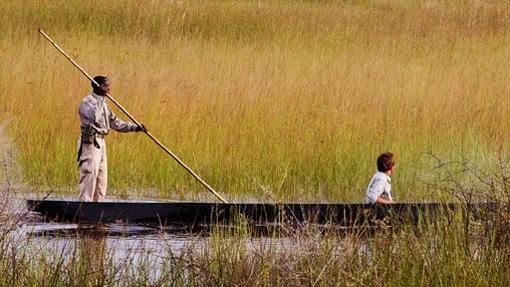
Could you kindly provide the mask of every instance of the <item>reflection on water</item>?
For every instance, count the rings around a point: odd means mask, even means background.
[[[186,228],[177,226],[151,226],[116,224],[66,224],[44,223],[34,223],[30,224],[26,224],[24,227],[26,234],[35,237],[67,237],[67,238],[79,236],[106,237],[128,237],[167,233],[172,234],[185,234],[189,233]]]
[[[24,223],[17,231],[19,236],[36,245],[43,247],[52,247],[60,250],[73,247],[77,244],[82,244],[82,241],[93,240],[97,242],[91,244],[105,250],[119,255],[120,256],[124,253],[132,253],[138,250],[153,252],[168,248],[172,251],[178,251],[187,246],[192,245],[200,245],[206,238],[196,234],[187,233],[183,227],[169,226],[161,227],[115,224],[106,224],[102,225],[94,224],[88,224],[84,225],[76,224],[66,224],[44,223],[35,222],[33,223]]]
[[[99,286],[106,285],[102,280],[109,277],[120,278],[134,278],[128,274],[144,275],[148,278],[156,280],[187,268],[197,268],[197,263],[208,265],[208,260],[214,261],[225,252],[234,258],[240,254],[254,255],[255,261],[267,255],[274,258],[286,253],[293,254],[302,250],[312,252],[321,246],[321,236],[315,233],[302,236],[262,236],[254,237],[249,234],[225,235],[215,233],[191,233],[179,226],[167,226],[163,227],[114,224],[100,225],[57,224],[52,223],[26,222],[11,235],[16,239],[9,242],[20,242],[16,248],[21,249],[35,258],[45,258],[43,261],[50,265],[70,265],[72,270],[86,270],[78,274],[86,274],[88,280]],[[345,248],[336,241],[331,252],[342,253]],[[366,247],[360,246],[362,253]]]
[[[183,227],[175,226],[143,226],[116,224],[94,225],[62,224],[33,222],[29,222],[22,225],[15,233],[18,239],[27,242],[27,246],[37,253],[43,252],[57,254],[70,254],[77,251],[82,252],[84,260],[90,260],[90,266],[100,266],[105,257],[118,263],[127,262],[135,265],[141,262],[149,262],[156,267],[160,264],[164,264],[165,258],[171,254],[175,255],[188,252],[192,250],[206,249],[210,239],[210,228],[202,227],[202,231],[197,233],[195,227],[192,232]],[[246,248],[253,250],[265,246],[281,247],[283,248],[291,246],[296,243],[289,237],[281,237],[275,238],[259,236],[246,238]],[[239,239],[231,238],[224,241]]]
[[[102,236],[87,236],[83,237],[77,237],[77,243],[80,247],[77,249],[80,253],[80,255],[82,266],[86,266],[89,276],[88,280],[92,280],[94,282],[100,282],[103,277],[104,279],[105,269],[104,267],[107,260],[106,238]]]
[[[117,224],[101,225],[86,225],[43,223],[32,222],[24,224],[11,235],[19,247],[35,256],[50,258],[49,262],[73,262],[76,268],[85,268],[90,276],[89,280],[99,280],[105,277],[106,268],[118,268],[116,276],[122,277],[122,272],[129,272],[138,268],[148,268],[148,277],[153,278],[159,278],[164,270],[168,257],[174,255],[186,254],[191,250],[199,250],[207,246],[207,237],[184,233],[182,228],[172,227],[159,228],[146,226],[130,226]]]

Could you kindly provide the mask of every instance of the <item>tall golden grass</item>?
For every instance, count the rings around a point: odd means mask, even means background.
[[[76,142],[79,131],[77,108],[81,98],[90,91],[89,83],[36,32],[40,26],[92,74],[106,74],[112,79],[112,94],[121,102],[159,138],[227,198],[266,200],[266,191],[280,200],[361,201],[367,183],[375,169],[375,157],[389,149],[398,155],[398,171],[393,182],[398,201],[443,200],[443,195],[431,193],[417,181],[417,175],[429,173],[431,165],[423,158],[423,153],[432,152],[452,157],[470,157],[482,164],[498,151],[506,155],[510,117],[508,92],[510,48],[510,5],[505,1],[237,1],[110,1],[101,4],[82,1],[8,1],[0,3],[0,119],[15,116],[9,132],[16,142],[26,181],[33,185],[69,188],[72,195],[77,187]],[[110,194],[125,196],[191,197],[198,198],[209,196],[196,182],[140,134],[119,135],[114,133],[108,138]]]

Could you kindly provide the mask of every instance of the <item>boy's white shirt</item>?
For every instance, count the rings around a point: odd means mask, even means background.
[[[377,198],[381,196],[386,199],[392,200],[391,189],[391,178],[387,174],[378,171],[372,178],[367,188],[366,192],[365,203],[376,204]]]

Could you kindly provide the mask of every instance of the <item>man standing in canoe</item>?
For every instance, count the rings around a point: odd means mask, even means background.
[[[92,81],[93,92],[83,98],[80,104],[79,109],[81,132],[78,155],[78,161],[80,173],[80,178],[79,185],[80,193],[79,197],[80,201],[92,201],[96,202],[101,201],[105,198],[107,186],[107,159],[105,137],[109,133],[110,128],[120,132],[146,132],[147,130],[144,125],[138,126],[134,123],[121,121],[110,109],[107,105],[105,98],[106,94],[110,92],[110,84],[108,78],[104,76],[97,76],[93,79],[100,87],[96,86]]]

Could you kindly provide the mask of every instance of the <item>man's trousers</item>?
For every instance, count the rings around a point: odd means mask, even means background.
[[[104,200],[106,195],[107,183],[107,164],[106,145],[103,138],[96,138],[97,142],[100,148],[98,148],[92,143],[81,143],[81,153],[79,159],[80,180],[79,183],[80,195],[79,197],[80,201],[92,201],[96,202]]]

